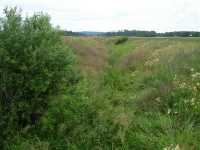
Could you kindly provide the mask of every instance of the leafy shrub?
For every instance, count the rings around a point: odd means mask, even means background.
[[[49,16],[42,14],[43,13],[36,14],[23,20],[20,12],[16,8],[6,9],[4,11],[5,17],[0,19],[0,93],[0,116],[2,116],[0,122],[0,128],[5,130],[1,132],[0,140],[2,143],[4,137],[5,142],[8,135],[12,136],[12,130],[20,130],[28,125],[35,124],[43,113],[47,109],[49,98],[49,96],[58,94],[60,92],[65,88],[74,83],[74,79],[75,77],[73,73],[72,67],[74,60],[72,52],[64,45],[58,32],[51,25]]]
[[[127,40],[128,42],[128,37],[122,37],[118,38],[115,42],[115,45],[117,45],[125,43]]]

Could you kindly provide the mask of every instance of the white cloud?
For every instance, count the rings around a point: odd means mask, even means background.
[[[65,29],[77,31],[84,30],[111,31],[111,30],[128,29],[153,30],[159,31],[161,32],[165,31],[182,30],[200,30],[200,9],[198,8],[200,4],[200,0],[0,0],[0,7],[1,13],[4,6],[17,6],[22,8],[24,13],[32,14],[35,12],[42,11],[46,12],[50,14],[52,18],[52,23],[55,25],[59,25]]]

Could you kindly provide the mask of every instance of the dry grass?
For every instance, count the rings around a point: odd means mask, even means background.
[[[66,43],[74,50],[76,54],[78,59],[78,63],[81,69],[91,72],[98,72],[103,70],[107,64],[108,56],[107,49],[104,44],[103,41],[97,38],[83,37],[85,38],[70,38],[66,37],[65,40]]]
[[[98,73],[104,70],[105,67],[109,64],[111,59],[115,59],[114,60],[116,67],[125,70],[129,69],[133,70],[142,69],[147,71],[152,69],[151,65],[155,63],[168,63],[172,61],[181,53],[190,53],[194,50],[198,49],[199,47],[198,39],[170,38],[130,38],[128,42],[118,46],[114,45],[113,42],[116,38],[106,38],[84,37],[65,37],[65,41],[67,45],[71,47],[75,52],[78,59],[78,66],[83,70],[87,72],[96,72]],[[112,55],[113,58],[111,58],[111,53]]]
[[[176,56],[180,54],[181,53],[191,53],[195,50],[200,48],[199,43],[194,40],[190,39],[181,39],[183,38],[177,39],[172,39],[174,38],[168,39],[169,38],[158,39],[154,38],[156,39],[132,39],[132,42],[134,42],[136,46],[135,50],[124,58],[121,62],[121,67],[127,69],[127,68],[135,70],[138,66],[142,65],[142,68],[144,68],[145,63],[151,62],[154,63],[168,63],[172,61],[176,58]]]

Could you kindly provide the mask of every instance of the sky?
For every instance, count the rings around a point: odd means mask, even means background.
[[[43,12],[48,13],[51,17],[51,21],[54,26],[59,25],[62,29],[76,31],[114,31],[126,29],[133,30],[131,29],[144,30],[153,30],[158,32],[181,31],[200,31],[200,0],[0,0],[0,16],[3,16],[2,12],[6,6],[10,7],[17,6],[23,10],[23,16],[31,15],[37,12]]]

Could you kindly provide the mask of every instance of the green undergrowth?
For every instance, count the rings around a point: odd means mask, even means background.
[[[120,60],[132,52],[133,52],[133,51],[136,47],[134,42],[127,39],[127,41],[120,44],[115,44],[115,40],[117,39],[112,39],[114,40],[111,40],[107,42],[107,46],[109,50],[109,57],[110,55],[109,63],[112,65],[117,65]]]
[[[110,150],[114,149],[119,150],[171,150],[175,149],[188,150],[196,150],[200,149],[200,71],[200,55],[198,39],[175,39],[175,42],[171,39],[140,39],[133,41],[130,39],[125,43],[115,45],[110,40],[105,44],[110,44],[109,63],[102,73],[94,76],[87,73],[80,75],[79,82],[67,89],[63,95],[52,97],[47,111],[38,124],[25,128],[17,134],[8,149],[24,150],[29,149],[39,149],[43,150],[52,149],[62,150],[66,149],[75,150],[79,149],[84,150]],[[129,55],[133,55],[139,50],[137,45],[146,41],[144,48],[147,46],[151,51],[146,58],[139,61],[135,69],[129,68],[121,68],[120,63]]]

